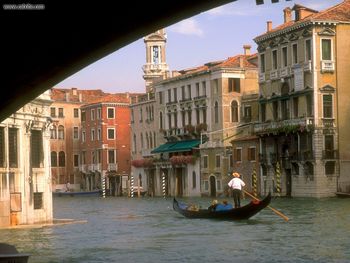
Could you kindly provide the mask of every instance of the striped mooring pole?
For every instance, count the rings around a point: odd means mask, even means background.
[[[132,199],[134,196],[134,179],[133,174],[131,174],[130,183],[130,187],[131,191],[130,196]]]
[[[277,162],[276,165],[276,188],[278,196],[280,196],[281,190],[281,184],[280,177],[281,175],[279,162]]]
[[[106,180],[105,176],[102,176],[102,197],[105,198],[106,196]]]
[[[253,194],[256,198],[257,196],[257,179],[256,170],[254,167],[252,175],[253,185]]]
[[[166,190],[165,179],[165,175],[163,171],[162,176],[162,184],[163,194],[163,198],[166,198]]]

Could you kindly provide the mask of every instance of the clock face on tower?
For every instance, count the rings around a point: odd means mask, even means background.
[[[153,62],[154,64],[158,64],[159,62],[159,47],[157,46],[153,46]]]

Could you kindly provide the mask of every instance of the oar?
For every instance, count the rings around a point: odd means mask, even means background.
[[[279,211],[272,207],[268,205],[267,207],[270,209],[276,214],[283,218],[285,221],[289,221],[289,218],[285,215]],[[261,200],[257,198],[245,190],[243,188],[244,193],[251,197],[252,198],[258,201],[259,201]]]

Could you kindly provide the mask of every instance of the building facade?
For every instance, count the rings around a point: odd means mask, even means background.
[[[79,169],[81,173],[81,188],[87,191],[97,189],[106,189],[106,194],[114,196],[119,196],[126,192],[128,188],[127,182],[131,172],[130,139],[131,132],[130,123],[130,99],[129,94],[110,94],[82,106],[81,105],[80,162]]]
[[[70,188],[77,191],[81,191],[81,175],[79,170],[80,158],[81,126],[81,112],[80,107],[85,104],[107,95],[101,90],[80,90],[76,88],[66,89],[53,88],[51,91],[51,98],[53,102],[50,108],[50,116],[53,122],[50,129],[51,153],[51,165],[52,175],[53,191],[66,191],[66,183],[70,182]]]
[[[51,223],[53,219],[50,160],[50,125],[52,124],[49,114],[49,108],[51,103],[49,91],[43,94],[17,111],[0,124],[0,227],[7,227],[12,225],[42,223]]]
[[[350,67],[349,56],[350,2],[348,0],[321,12],[299,5],[284,10],[284,24],[272,29],[272,22],[267,22],[267,32],[254,39],[258,46],[259,56],[260,124],[255,126],[255,133],[259,136],[260,144],[260,160],[261,180],[265,183],[261,192],[274,191],[281,195],[292,196],[312,196],[316,197],[333,196],[340,187],[349,187],[349,177],[345,172],[349,165],[349,151],[348,147],[350,138],[347,132],[348,125],[349,108],[345,102],[349,94],[348,88]],[[292,17],[293,11],[295,15],[294,21]]]

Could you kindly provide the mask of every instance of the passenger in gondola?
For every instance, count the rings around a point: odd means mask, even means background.
[[[222,205],[221,203],[217,205],[215,211],[224,211],[229,210],[233,208],[232,204],[229,204],[227,200],[223,200]]]
[[[235,208],[239,208],[240,206],[240,200],[242,192],[242,187],[246,186],[245,185],[245,184],[240,178],[240,174],[236,172],[232,173],[233,178],[234,177],[227,185],[233,189],[233,193],[234,203]]]
[[[215,211],[218,204],[218,201],[217,200],[213,200],[211,204],[208,208],[208,210],[213,211]]]

